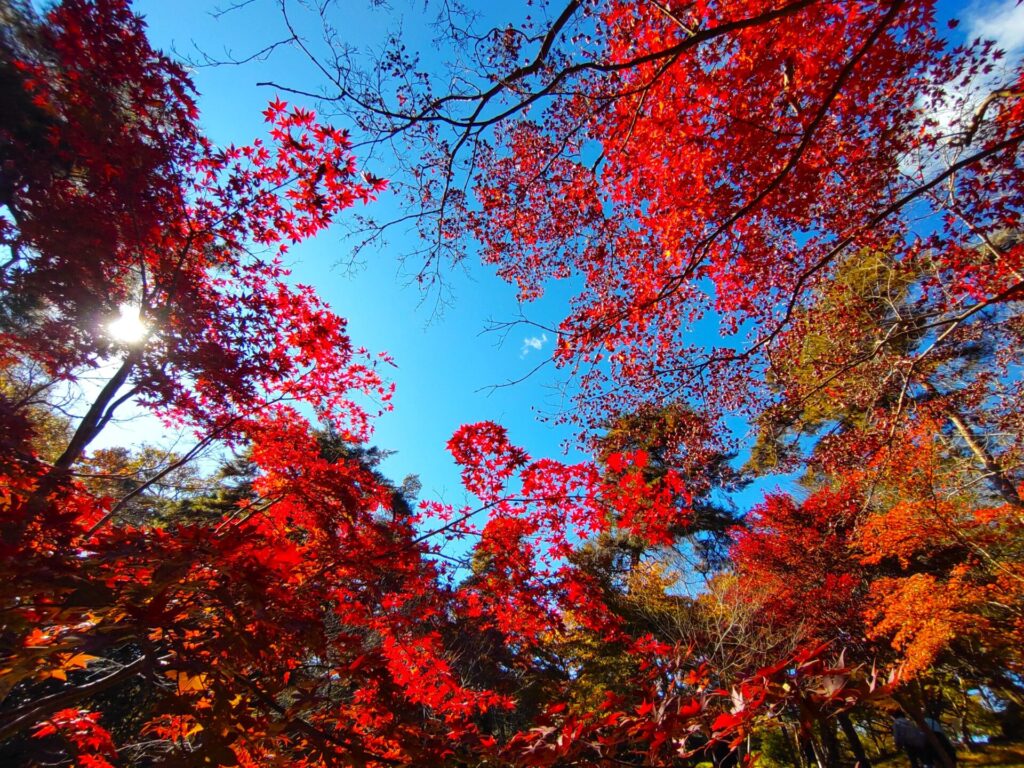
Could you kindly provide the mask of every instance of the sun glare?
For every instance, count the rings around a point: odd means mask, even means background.
[[[140,308],[130,305],[120,305],[120,317],[108,324],[108,331],[115,340],[128,344],[133,344],[143,341],[147,335],[149,329],[140,316]]]

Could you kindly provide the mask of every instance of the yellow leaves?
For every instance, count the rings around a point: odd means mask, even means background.
[[[162,739],[173,741],[187,741],[193,736],[203,731],[204,727],[190,715],[162,715],[143,726],[142,733],[152,734]]]
[[[197,693],[206,690],[206,682],[209,676],[205,673],[200,673],[196,675],[192,675],[182,670],[169,670],[164,672],[164,676],[176,682],[178,687],[178,693]]]
[[[631,571],[628,578],[628,593],[630,601],[635,603],[640,607],[650,610],[659,610],[664,611],[671,610],[676,601],[666,594],[667,590],[678,582],[678,575],[671,572],[666,564],[650,561],[645,561],[637,564]]]
[[[874,637],[889,637],[893,648],[903,654],[905,662],[904,673],[910,677],[928,668],[953,640],[968,634],[981,638],[988,630],[987,621],[976,610],[984,600],[984,591],[966,581],[966,569],[961,568],[954,570],[949,580],[941,581],[930,574],[915,574],[905,578],[880,578],[871,585],[871,601],[873,605],[867,616],[873,623],[868,633]]]
[[[85,669],[89,663],[95,660],[98,660],[98,657],[93,656],[83,653],[78,653],[70,656],[63,662],[64,669],[77,669],[75,668]]]
[[[47,668],[40,671],[37,675],[37,679],[43,680],[48,679],[57,679],[63,681],[67,681],[67,673],[69,670],[84,669],[93,661],[99,660],[99,657],[94,656],[83,653],[61,653],[56,655],[55,660],[59,666]]]
[[[203,730],[203,725],[196,723],[184,733],[184,738],[187,738]]]

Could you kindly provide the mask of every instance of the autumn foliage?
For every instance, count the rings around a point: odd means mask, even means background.
[[[407,148],[393,181],[420,216],[427,275],[477,242],[483,260],[531,301],[561,278],[580,287],[559,326],[553,361],[577,386],[577,402],[565,413],[593,457],[575,464],[527,454],[494,422],[462,425],[447,443],[472,504],[420,501],[379,473],[372,418],[390,407],[389,356],[361,348],[313,288],[292,282],[284,256],[390,186],[359,168],[349,131],[276,97],[265,110],[266,137],[219,148],[199,131],[196,95],[186,69],[152,47],[128,0],[64,0],[40,17],[27,5],[0,0],[0,600],[0,759],[23,765],[670,765],[747,760],[780,732],[795,765],[868,761],[859,735],[896,702],[922,723],[944,690],[997,696],[1005,713],[1024,705],[1024,503],[1021,496],[1021,140],[1023,76],[1015,61],[993,80],[1001,55],[989,40],[950,45],[927,0],[644,2],[571,0],[540,22],[453,41],[477,51],[481,87],[438,96],[403,53],[389,53],[373,92],[344,91],[358,130]],[[186,450],[95,446],[117,413],[140,408],[189,438]],[[774,472],[791,484],[737,510],[731,494]],[[110,331],[118,316],[136,318],[135,337]]]

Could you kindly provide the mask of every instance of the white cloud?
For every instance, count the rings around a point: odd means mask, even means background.
[[[1016,0],[1002,0],[1002,2],[973,2],[966,10],[963,16],[966,38],[970,42],[979,37],[994,40],[998,46],[1011,56],[1024,50],[1024,4],[1017,4]]]
[[[540,351],[548,340],[546,333],[543,333],[539,336],[535,336],[524,338],[521,350],[520,357],[524,358],[532,351]]]
[[[977,39],[991,40],[1006,54],[989,73],[978,73],[965,80],[961,78],[944,84],[930,99],[921,101],[918,106],[922,114],[935,122],[935,135],[947,137],[945,141],[941,141],[936,152],[906,157],[901,165],[905,173],[917,176],[929,177],[948,166],[949,161],[958,157],[956,142],[962,139],[979,106],[992,91],[1010,85],[1015,79],[1015,70],[1024,51],[1024,4],[1018,4],[1017,0],[973,0],[958,14],[965,43],[969,45]],[[949,35],[956,40],[959,36],[954,32]]]

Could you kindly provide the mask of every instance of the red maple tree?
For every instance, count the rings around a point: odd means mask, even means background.
[[[384,765],[431,761],[458,753],[489,752],[535,763],[545,728],[499,744],[479,726],[479,717],[515,707],[514,687],[467,683],[451,644],[454,616],[465,616],[481,632],[494,632],[521,670],[534,666],[533,649],[568,610],[615,631],[584,577],[564,561],[574,538],[606,528],[612,520],[656,541],[682,516],[680,483],[671,473],[651,483],[642,475],[645,454],[612,455],[614,482],[591,466],[529,460],[494,424],[466,426],[450,444],[482,509],[454,511],[430,504],[417,514],[397,514],[393,489],[355,455],[327,455],[301,407],[309,408],[344,442],[367,438],[371,408],[386,408],[392,389],[377,370],[382,360],[351,344],[342,321],[308,287],[291,285],[281,259],[289,245],[318,233],[355,202],[370,200],[385,182],[360,182],[345,132],[318,122],[312,112],[274,101],[265,113],[270,139],[238,147],[215,148],[199,132],[192,88],[184,69],[149,47],[142,22],[123,0],[65,0],[40,20],[25,11],[4,35],[3,78],[15,107],[0,126],[4,217],[0,231],[10,256],[3,270],[2,525],[3,677],[0,733],[8,751],[101,766],[124,760],[227,765]],[[217,518],[178,516],[159,524],[128,516],[129,502],[211,445],[245,447],[255,473],[249,488]],[[118,497],[101,494],[87,471],[89,447],[128,401],[195,435],[195,446]],[[476,554],[490,563],[478,579],[453,587],[442,576],[431,539],[466,535],[476,512],[488,512]],[[75,385],[95,370],[108,372],[104,385],[86,395],[81,418],[54,422],[46,392]],[[135,339],[111,333],[111,323],[126,307],[137,315],[141,331]],[[690,714],[711,717],[718,711],[701,704]]]
[[[378,369],[388,359],[354,347],[341,320],[308,287],[291,285],[282,255],[385,187],[357,172],[348,134],[276,99],[265,112],[270,138],[218,149],[201,135],[188,74],[149,45],[126,0],[63,0],[42,20],[23,10],[1,38],[0,85],[11,108],[0,121],[0,237],[7,252],[0,279],[0,514],[3,623],[0,736],[10,748],[101,767],[120,760],[227,765],[391,765],[481,759],[539,766],[568,761],[670,763],[718,741],[736,745],[755,723],[797,706],[805,723],[820,722],[878,691],[877,678],[830,659],[824,640],[886,640],[920,669],[946,647],[893,608],[893,601],[937,583],[936,553],[960,558],[945,584],[958,590],[946,624],[953,629],[995,593],[1019,603],[1019,553],[991,546],[989,529],[1017,532],[1020,499],[1012,478],[1016,439],[990,447],[977,438],[977,424],[1008,425],[1020,399],[1012,352],[982,355],[972,343],[988,329],[1019,343],[1014,307],[1020,287],[1020,75],[950,124],[929,116],[949,106],[951,84],[988,71],[996,55],[987,43],[949,50],[935,27],[930,1],[733,0],[687,4],[570,0],[546,30],[488,36],[489,66],[504,70],[479,92],[438,98],[404,87],[398,112],[363,100],[392,129],[435,142],[416,179],[418,204],[432,210],[433,249],[458,248],[467,234],[527,299],[541,295],[547,280],[576,276],[584,287],[562,323],[554,360],[581,375],[579,423],[588,429],[683,404],[675,446],[628,447],[576,465],[528,457],[492,422],[462,426],[448,445],[478,506],[399,512],[393,488],[354,453],[328,454],[305,413],[312,412],[344,442],[366,441],[372,412],[388,407],[391,389]],[[702,457],[722,456],[718,417],[751,416],[779,435],[818,435],[799,460],[827,480],[806,501],[769,497],[734,546],[738,574],[770,583],[767,611],[780,624],[799,615],[805,646],[726,688],[699,655],[629,626],[575,555],[583,540],[618,530],[654,550],[694,523],[687,484]],[[118,498],[98,493],[84,470],[90,446],[128,401],[196,434],[195,447]],[[165,526],[127,518],[128,502],[212,445],[247,448],[252,482],[216,519],[180,516]],[[550,644],[573,625],[641,660],[627,690],[586,711],[570,704],[573,672],[552,673]],[[1005,504],[927,505],[925,495],[959,482],[967,455]],[[870,296],[843,274],[862,254],[883,254],[903,293]],[[110,372],[76,420],[61,422],[49,394],[99,369]],[[443,566],[444,541],[475,538],[469,577]],[[472,203],[453,184],[462,148],[478,162]],[[951,372],[982,358],[987,366],[976,387],[948,390]],[[108,327],[125,306],[140,319],[139,339],[117,338]],[[711,316],[728,340],[710,348],[687,335]],[[884,483],[914,491],[902,505],[867,504]],[[937,519],[955,521],[957,546],[937,547]],[[868,532],[899,523],[908,534],[882,547]],[[928,429],[966,447],[932,451]],[[684,477],[664,456],[686,457]],[[1013,610],[992,620],[1010,632]],[[520,41],[538,46],[525,65]],[[470,103],[469,118],[447,111]]]

